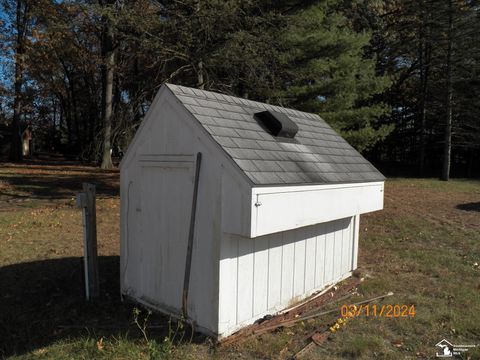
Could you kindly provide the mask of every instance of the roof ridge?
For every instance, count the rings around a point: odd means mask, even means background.
[[[284,110],[288,115],[292,115],[292,113],[298,113],[310,119],[314,118],[316,120],[324,120],[317,114],[303,111],[278,105],[274,105],[254,100],[242,98],[238,96],[230,95],[214,91],[198,89],[182,85],[178,85],[169,83],[164,83],[168,88],[173,91],[175,95],[180,95],[175,92],[175,88],[176,88],[182,91],[181,96],[187,96],[193,98],[197,98],[201,96],[196,93],[203,93],[203,99],[206,100],[215,101],[232,105],[232,103],[236,105],[245,106],[252,108],[263,108],[266,110],[271,110],[267,107],[277,108],[279,111]],[[185,89],[192,90],[189,92],[185,92],[181,89]],[[209,97],[207,94],[213,94],[213,97]],[[229,101],[226,97],[233,99]],[[215,95],[221,96],[220,98],[216,96]],[[236,98],[239,101],[235,101]],[[273,111],[277,111],[274,108]]]

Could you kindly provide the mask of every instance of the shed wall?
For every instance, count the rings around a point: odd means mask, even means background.
[[[219,153],[195,126],[195,122],[189,119],[190,114],[171,97],[165,96],[155,102],[155,106],[151,109],[142,130],[121,171],[121,281],[122,293],[157,310],[173,314],[181,314],[181,298],[192,196],[195,161],[195,154],[200,151],[203,155],[200,178],[188,306],[189,316],[196,321],[199,327],[212,334],[217,333],[218,315],[218,264],[221,227],[221,197],[222,161],[219,157]]]
[[[342,219],[258,237],[253,239],[225,233],[221,245],[220,274],[219,335],[225,336],[267,314],[283,309],[321,289],[346,277],[356,268],[357,238],[358,226],[358,216]]]

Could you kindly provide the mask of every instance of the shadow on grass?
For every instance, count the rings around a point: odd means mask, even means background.
[[[480,212],[480,202],[474,202],[470,203],[459,204],[455,207],[458,209],[466,211],[479,212]]]
[[[92,173],[90,174],[48,174],[27,175],[19,174],[8,174],[8,176],[3,177],[2,182],[15,187],[15,192],[6,191],[0,192],[1,197],[10,201],[20,201],[23,199],[63,199],[75,196],[76,193],[82,190],[82,183],[87,182],[95,184],[98,197],[109,197],[118,196],[119,192],[118,180],[119,176],[117,172]],[[25,190],[30,195],[21,195],[16,192]]]
[[[133,323],[133,304],[122,303],[119,294],[119,259],[117,256],[99,257],[100,289],[101,293],[99,299],[93,303],[87,303],[84,298],[82,258],[64,258],[15,264],[0,268],[0,358],[15,354],[20,355],[38,348],[47,346],[58,340],[80,336],[127,336],[135,340],[141,337],[139,330]],[[162,339],[168,334],[169,318],[154,313],[147,322],[150,327],[149,334],[153,339]],[[198,342],[205,339],[197,335],[193,341]]]

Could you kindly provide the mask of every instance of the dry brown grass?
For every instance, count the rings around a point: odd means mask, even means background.
[[[151,316],[147,325],[156,325],[154,330],[148,330],[149,341],[145,341],[133,323],[132,305],[120,303],[118,279],[119,221],[118,171],[104,172],[87,166],[30,164],[26,165],[5,165],[0,168],[0,356],[17,358],[132,359],[151,358],[286,359],[305,346],[305,335],[336,320],[338,313],[322,317],[278,332],[250,338],[230,347],[215,349],[209,340],[196,335],[192,342],[179,339],[184,330],[169,331],[168,319],[158,316]],[[359,266],[365,280],[359,291],[360,295],[350,301],[361,300],[391,291],[396,294],[384,303],[415,304],[417,316],[407,319],[355,318],[309,356],[330,359],[354,358],[367,359],[430,358],[434,356],[436,342],[445,337],[455,343],[476,343],[480,338],[480,269],[473,264],[480,262],[480,181],[455,181],[444,183],[435,180],[399,179],[387,182],[385,196],[385,210],[362,217]],[[96,304],[86,304],[83,299],[81,213],[75,206],[74,197],[84,181],[96,182],[98,190],[97,211],[102,296]],[[471,351],[472,359],[480,357],[479,352]]]

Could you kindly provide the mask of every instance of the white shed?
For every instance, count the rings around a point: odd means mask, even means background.
[[[121,290],[123,295],[156,310],[179,317],[184,309],[200,331],[219,338],[226,336],[264,316],[278,311],[349,276],[357,266],[359,214],[383,209],[384,177],[365,159],[317,115],[202,90],[166,84],[159,91],[121,164]],[[194,228],[190,227],[192,208],[196,209]],[[195,179],[198,179],[198,192],[195,197]],[[192,248],[188,252],[190,233]],[[199,164],[197,153],[203,155]],[[186,297],[186,308],[181,306]],[[197,164],[200,169],[196,178]]]

